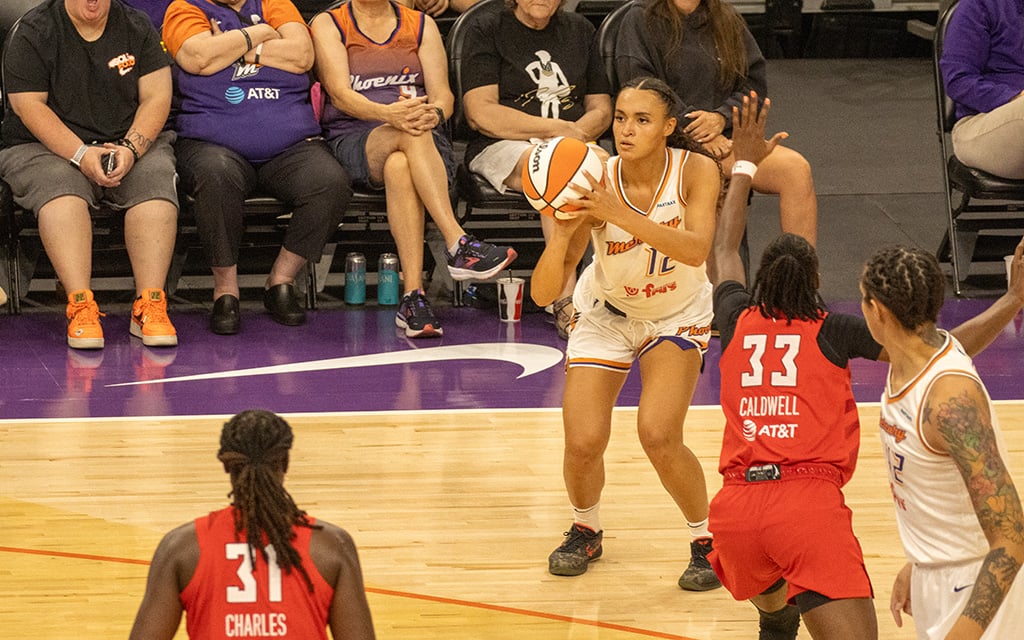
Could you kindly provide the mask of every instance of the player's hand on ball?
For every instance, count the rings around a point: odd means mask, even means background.
[[[578,195],[576,199],[570,200],[570,204],[578,207],[577,216],[584,214],[590,215],[599,220],[613,222],[617,214],[621,213],[622,206],[619,200],[611,190],[602,182],[596,178],[588,171],[584,170],[582,174],[589,183],[590,189],[574,184],[569,185]]]

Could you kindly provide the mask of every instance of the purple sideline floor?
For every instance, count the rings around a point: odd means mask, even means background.
[[[107,347],[100,351],[80,351],[66,348],[63,315],[58,310],[0,317],[0,419],[231,414],[246,408],[261,407],[284,413],[511,408],[554,408],[560,406],[564,375],[562,363],[564,349],[545,313],[527,314],[519,324],[501,323],[494,312],[466,307],[437,309],[446,329],[442,339],[409,340],[394,325],[394,309],[370,307],[311,311],[305,326],[290,328],[276,325],[265,312],[244,312],[242,333],[235,336],[215,336],[206,329],[207,315],[198,309],[175,312],[171,314],[179,333],[180,347],[152,350],[128,335],[128,312],[113,312],[103,320]],[[1020,374],[1024,351],[1024,331],[1020,314],[975,362],[994,400],[1022,398]],[[855,393],[858,402],[877,402],[884,380],[886,365],[857,360],[852,367]],[[693,404],[718,405],[718,340],[713,339]],[[991,304],[991,300],[948,299],[940,324],[951,328]],[[634,368],[617,404],[635,407],[639,397],[639,377]],[[860,313],[857,303],[842,302],[831,306],[837,311]]]

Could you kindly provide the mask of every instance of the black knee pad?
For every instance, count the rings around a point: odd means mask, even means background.
[[[758,609],[760,614],[759,627],[759,640],[796,640],[800,619],[800,612],[797,606],[787,605],[780,610],[770,613]]]
[[[815,608],[828,603],[832,601],[832,599],[817,592],[811,591],[806,591],[799,594],[795,597],[796,605],[802,615]]]

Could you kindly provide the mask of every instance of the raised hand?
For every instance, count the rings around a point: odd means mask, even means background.
[[[759,109],[756,91],[751,91],[749,96],[744,96],[742,107],[733,107],[733,125],[732,150],[735,160],[752,162],[758,164],[783,140],[787,138],[789,134],[785,132],[777,133],[767,140],[764,138],[767,119],[771,104],[770,100],[766,98]]]

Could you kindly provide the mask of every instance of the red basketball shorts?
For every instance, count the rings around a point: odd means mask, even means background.
[[[708,558],[723,584],[737,600],[746,600],[763,592],[781,577],[788,582],[787,598],[792,602],[796,595],[805,591],[814,591],[832,599],[873,597],[873,592],[864,564],[861,547],[852,530],[852,513],[846,505],[840,488],[832,482],[815,478],[796,478],[787,480],[724,485],[710,504],[709,526],[714,538],[714,549]]]

